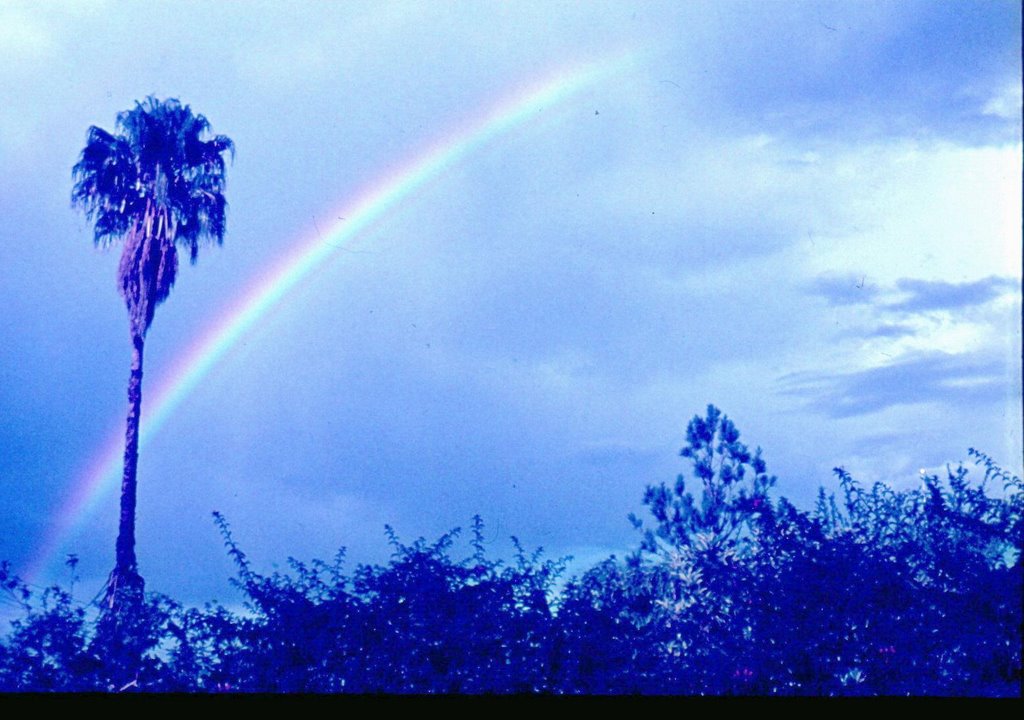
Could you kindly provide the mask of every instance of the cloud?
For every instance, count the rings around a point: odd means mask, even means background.
[[[929,351],[941,349],[958,352],[981,340],[990,328],[998,327],[997,308],[989,307],[991,303],[1011,293],[1019,293],[1019,281],[1012,278],[992,275],[978,280],[961,283],[913,278],[900,278],[893,283],[877,284],[870,282],[865,275],[825,276],[817,278],[805,286],[811,294],[824,298],[829,305],[842,311],[844,326],[839,337],[880,341],[887,351],[882,353],[885,357],[901,356],[910,350]]]
[[[982,3],[952,4],[928,2],[874,3],[808,2],[751,4],[738,13],[723,12],[708,21],[718,42],[693,58],[710,77],[708,104],[723,113],[714,120],[729,123],[754,121],[769,132],[804,137],[878,138],[882,137],[951,138],[974,145],[1020,137],[1019,115],[1011,102],[989,100],[1011,85],[1020,85],[1020,7],[1013,3]],[[733,47],[741,43],[747,52],[734,54]]]
[[[1020,285],[1018,281],[1008,277],[991,276],[972,282],[955,283],[940,281],[928,281],[910,278],[900,279],[896,285],[899,290],[910,295],[906,299],[887,305],[885,309],[908,313],[915,313],[939,310],[957,310],[985,304],[1008,292],[1019,291]]]
[[[1024,92],[1019,82],[1015,82],[997,92],[986,101],[981,110],[983,115],[993,115],[1008,120],[1020,122],[1022,111],[1022,96]]]
[[[913,326],[902,324],[884,324],[864,334],[869,338],[887,338],[896,339],[916,334],[918,331]]]
[[[796,373],[780,378],[785,393],[805,398],[811,407],[834,418],[841,418],[878,412],[895,406],[934,402],[954,407],[969,403],[1005,401],[1008,369],[1004,361],[979,355],[959,356],[942,353],[926,353],[881,366],[839,374],[807,372]]]
[[[809,286],[810,293],[823,297],[831,306],[874,305],[879,313],[892,312],[903,314],[913,314],[941,310],[953,311],[984,305],[1008,293],[1020,291],[1020,281],[1010,277],[992,275],[975,281],[955,282],[928,280],[906,277],[898,279],[895,283],[882,286],[869,282],[867,276],[850,274],[841,276],[819,276]],[[881,298],[890,297],[897,294],[906,296],[899,300],[879,302]]]
[[[843,276],[819,277],[812,283],[811,288],[814,293],[825,298],[830,305],[837,306],[855,305],[872,303],[876,300],[878,293],[877,286],[865,284],[866,280],[864,276],[847,275]]]
[[[854,276],[822,276],[805,286],[829,304],[836,328],[828,335],[834,359],[806,372],[792,373],[781,378],[781,394],[804,399],[806,406],[833,418],[847,418],[925,403],[940,403],[959,413],[963,404],[988,404],[991,409],[1013,401],[1015,362],[1007,360],[1020,354],[1013,328],[1019,327],[1019,304],[1005,301],[1019,297],[1019,280],[992,275],[974,281],[954,282],[904,277],[874,285]]]

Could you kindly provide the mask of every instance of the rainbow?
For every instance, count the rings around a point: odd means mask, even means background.
[[[330,217],[346,218],[321,233],[296,243],[281,261],[258,277],[232,306],[183,353],[152,391],[145,388],[140,434],[140,447],[144,447],[211,370],[264,315],[346,243],[351,241],[397,205],[476,149],[537,116],[539,112],[558,103],[631,64],[636,55],[624,51],[602,61],[564,68],[537,82],[521,87],[421,152],[371,183]],[[123,458],[123,429],[118,429],[73,483],[71,494],[57,514],[23,577],[32,583],[54,565],[61,551],[119,483]]]

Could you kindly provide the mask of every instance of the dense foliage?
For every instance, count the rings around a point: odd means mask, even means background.
[[[681,475],[673,486],[649,486],[644,498],[654,523],[644,528],[638,551],[624,559],[610,557],[559,587],[565,564],[521,549],[511,564],[485,557],[480,519],[473,519],[470,557],[451,558],[458,529],[433,542],[404,543],[388,528],[393,557],[385,566],[363,565],[346,572],[343,551],[331,563],[290,561],[289,573],[256,573],[220,515],[214,517],[239,571],[235,582],[246,598],[246,612],[233,612],[218,604],[191,609],[154,593],[130,617],[91,613],[59,586],[35,594],[5,566],[0,567],[0,587],[25,610],[0,645],[0,690],[86,690],[454,693],[884,694],[1017,696],[1021,693],[1023,484],[980,451],[969,451],[984,474],[973,483],[964,467],[948,470],[946,479],[924,474],[919,488],[897,491],[881,483],[867,489],[838,468],[838,498],[822,489],[813,512],[768,495],[774,484],[759,450],[751,452],[730,420],[711,406],[705,417],[693,417],[682,454],[692,462],[695,493]]]

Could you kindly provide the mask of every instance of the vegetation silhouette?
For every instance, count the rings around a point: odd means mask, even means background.
[[[521,548],[508,563],[486,557],[482,520],[474,518],[466,558],[452,559],[458,528],[436,540],[404,544],[390,527],[385,530],[393,551],[390,562],[346,570],[344,549],[330,562],[289,560],[289,571],[260,574],[233,538],[225,517],[213,516],[238,571],[234,583],[245,599],[244,612],[214,604],[188,608],[163,595],[148,593],[124,622],[130,623],[138,659],[126,675],[122,659],[101,642],[104,619],[59,586],[36,592],[0,564],[0,590],[23,610],[0,645],[0,690],[379,693],[462,693],[1019,696],[1021,692],[1023,481],[977,449],[968,452],[984,473],[976,483],[965,467],[949,468],[945,478],[924,474],[916,487],[900,491],[880,482],[866,488],[838,468],[838,496],[821,489],[814,510],[804,511],[769,491],[776,483],[758,449],[752,453],[729,418],[713,406],[689,423],[682,455],[692,463],[691,477],[647,488],[644,498],[653,524],[631,518],[642,533],[636,551],[621,559],[613,555],[559,586],[566,563]]]

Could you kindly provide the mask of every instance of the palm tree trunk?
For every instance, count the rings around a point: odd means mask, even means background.
[[[140,625],[144,600],[144,581],[138,572],[135,551],[135,522],[138,452],[144,339],[142,333],[132,333],[133,349],[131,371],[128,390],[128,407],[119,528],[116,544],[115,566],[108,580],[103,608],[91,647],[103,659],[115,687],[127,688],[133,680],[137,680],[146,638],[145,630]]]
[[[121,492],[119,529],[116,545],[116,554],[115,575],[123,582],[130,582],[138,578],[135,550],[135,521],[137,486],[137,472],[143,362],[144,337],[140,334],[134,334],[131,371],[128,389],[128,407],[123,475]]]

